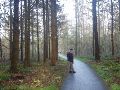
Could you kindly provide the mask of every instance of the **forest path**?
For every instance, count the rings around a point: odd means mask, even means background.
[[[89,67],[90,66],[76,59],[74,61],[74,68],[76,72],[77,73],[71,74],[73,73],[68,74],[68,75],[65,79],[61,88],[61,90],[108,90],[104,82],[96,75],[95,71],[94,71]],[[64,58],[66,61],[66,56],[59,54],[59,57]]]

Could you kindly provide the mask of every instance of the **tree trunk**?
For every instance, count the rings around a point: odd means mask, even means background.
[[[25,0],[24,4],[25,2],[25,54],[24,67],[29,67],[30,65],[30,0],[28,0],[28,9],[27,6],[27,0]]]
[[[12,13],[12,7],[11,9],[12,5],[12,0],[10,0],[10,34],[9,32],[10,38],[9,36],[10,40],[9,44],[10,43],[9,45],[11,46],[9,46],[10,48],[10,60],[12,60],[12,50],[13,38],[13,29],[12,31],[13,27],[13,22],[12,24],[13,20]]]
[[[99,36],[98,34],[99,39],[98,37],[99,42],[99,46],[100,46],[100,4],[99,6],[100,2],[99,0],[98,1],[98,26],[97,24],[98,28],[98,30]]]
[[[34,45],[35,41],[34,40],[34,21],[33,10],[31,12],[32,16],[31,14],[32,17],[31,22],[32,23],[31,27],[32,31],[31,29],[32,39],[32,59],[33,61],[35,57],[34,53],[35,49],[34,51]]]
[[[94,0],[92,2],[93,9],[92,7],[93,11],[93,32],[95,36],[95,60],[98,61],[100,60],[99,50],[98,37],[97,25],[97,21],[96,8],[96,2],[98,1]]]
[[[119,6],[119,32],[120,30],[120,0],[118,0]]]
[[[56,15],[57,17],[56,6],[56,0],[51,0],[51,55],[52,53],[51,58],[51,63],[52,65],[56,65],[57,57],[57,20]]]
[[[43,50],[44,54],[44,58],[43,56],[44,62],[46,62],[47,53],[46,52],[46,46],[47,48],[46,43],[46,28],[45,15],[45,2],[46,1],[42,0],[43,10],[43,23],[44,35],[44,52]]]
[[[37,51],[38,55],[38,63],[40,60],[40,53],[39,50],[40,52],[39,47],[39,30],[38,26],[39,28],[38,16],[38,3],[40,2],[36,2],[37,14],[37,49],[38,53]]]
[[[19,60],[19,12],[18,14],[19,10],[19,0],[14,0],[14,12],[13,25],[13,43],[12,47],[13,45],[12,50],[13,48],[12,53],[11,65],[10,70],[12,72],[17,72],[17,64]],[[14,53],[13,51],[14,49]]]
[[[112,49],[112,55],[114,58],[114,41],[113,30],[114,32],[113,27],[113,1],[111,0],[111,37]]]
[[[75,39],[75,55],[77,55],[77,54],[78,49],[77,51],[78,44],[77,46],[78,41],[77,43],[78,39],[77,41],[78,35],[78,12],[77,14],[78,10],[77,0],[75,0],[75,12],[76,24]]]
[[[1,57],[0,61],[2,61],[2,55],[3,57],[2,53],[3,55],[2,45],[1,36],[0,39],[0,57]]]
[[[21,27],[20,25],[21,33],[21,42],[20,46],[21,50],[21,61],[23,64],[23,43],[24,45],[23,40],[23,17],[22,10],[23,12],[22,7],[22,0],[21,3],[21,15],[20,19],[21,25],[20,23]]]
[[[93,43],[92,41],[93,47],[93,56],[95,56],[95,34],[93,30]]]
[[[48,0],[46,0],[46,59],[48,59],[49,55],[49,4]]]

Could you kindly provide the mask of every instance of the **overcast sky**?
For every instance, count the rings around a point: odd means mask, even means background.
[[[60,0],[61,4],[64,4],[63,10],[66,15],[68,20],[69,20],[71,24],[75,24],[75,1],[73,0]]]

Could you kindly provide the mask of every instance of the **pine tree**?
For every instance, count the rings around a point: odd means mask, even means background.
[[[56,5],[56,0],[51,0],[51,63],[52,65],[56,65],[57,57],[58,53],[57,52],[58,47],[57,46],[57,18]]]
[[[12,45],[13,43],[12,48],[12,55],[11,64],[10,71],[13,72],[17,72],[17,64],[19,60],[19,12],[18,14],[19,10],[19,0],[14,0],[14,12],[13,25],[13,41]],[[14,50],[14,51],[13,52],[13,50]]]
[[[97,0],[93,0],[92,3],[93,17],[93,33],[95,37],[94,36],[95,40],[95,60],[98,61],[100,60],[99,50],[98,37],[97,25],[97,21],[96,8],[96,4]]]

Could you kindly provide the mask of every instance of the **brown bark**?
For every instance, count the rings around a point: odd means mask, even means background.
[[[92,43],[93,47],[93,51],[92,49],[93,53],[93,56],[95,56],[95,34],[93,30],[93,41]]]
[[[97,21],[96,8],[96,2],[98,1],[94,0],[92,1],[93,11],[93,33],[95,36],[95,60],[98,61],[100,60],[99,50],[98,37],[97,25]]]
[[[98,26],[97,24],[98,28],[98,30],[99,36],[98,34],[99,39],[98,37],[99,43],[100,46],[100,1],[98,0]]]
[[[46,0],[46,59],[48,59],[49,55],[49,2],[50,1]]]
[[[2,61],[2,55],[3,57],[2,53],[3,55],[2,45],[1,36],[0,39],[0,57],[1,57],[0,61]]]
[[[120,0],[118,0],[119,12],[119,32],[120,30]]]
[[[12,50],[13,48],[12,53],[11,65],[10,70],[12,72],[17,72],[17,64],[19,60],[19,12],[18,14],[19,10],[19,0],[14,0],[14,12],[13,25],[13,43],[12,47],[13,45]],[[14,49],[14,53],[13,51]]]
[[[113,23],[114,25],[113,20],[113,1],[111,0],[111,37],[112,49],[112,55],[114,58],[114,41],[113,30],[114,32]]]
[[[29,67],[30,65],[30,8],[29,10],[30,6],[30,0],[28,0],[28,8],[27,5],[27,0],[25,0],[24,4],[25,2],[25,54],[24,67]]]
[[[56,15],[57,17],[56,8],[56,0],[51,0],[51,63],[52,65],[56,65],[57,57],[57,20]]]
[[[33,13],[34,15],[33,11],[33,9],[31,12],[32,16],[31,14],[32,18],[31,20],[32,24],[31,27],[32,31],[31,29],[32,39],[32,59],[33,61],[35,57],[34,54],[34,50],[35,52],[34,47],[35,42],[34,39],[34,18]]]
[[[78,49],[77,51],[78,44],[77,46],[78,41],[77,43],[78,39],[78,9],[77,0],[75,0],[75,12],[76,24],[75,39],[75,55],[77,55],[77,54]]]
[[[39,43],[39,30],[38,26],[39,28],[38,16],[38,2],[36,2],[37,14],[37,47],[38,53],[37,51],[38,55],[38,61],[40,61],[40,56]]]
[[[47,45],[46,47],[46,28],[45,15],[45,2],[46,1],[42,0],[43,10],[43,23],[44,35],[44,52],[43,50],[44,54],[44,58],[43,56],[44,62],[46,62],[46,57],[47,57],[46,53],[47,55],[46,49]]]
[[[21,22],[20,26],[21,32],[21,42],[20,46],[21,50],[21,62],[23,62],[23,17],[22,10],[23,12],[22,7],[22,0],[21,2],[21,13],[20,22]]]
[[[10,43],[9,41],[10,45],[10,60],[12,60],[12,46],[13,38],[12,34],[13,34],[12,30],[13,26],[12,28],[13,22],[12,24],[13,20],[12,13],[12,7],[11,9],[12,4],[12,0],[10,0],[10,34],[9,32],[10,38],[9,36],[10,40]]]

